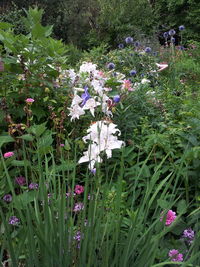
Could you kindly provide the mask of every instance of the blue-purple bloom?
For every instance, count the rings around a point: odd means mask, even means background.
[[[174,29],[170,29],[172,30],[168,30],[170,31],[168,32],[170,36],[172,36],[176,34],[176,31]]]
[[[78,230],[74,236],[74,238],[75,240],[80,242],[83,237],[83,234],[79,231]]]
[[[111,62],[112,63],[108,63],[107,66],[108,69],[111,70],[115,68],[115,64]]]
[[[38,184],[36,183],[32,183],[29,185],[29,189],[33,190],[36,189],[37,191],[38,187]]]
[[[12,195],[10,194],[6,194],[3,198],[4,201],[9,203],[10,202],[12,201]]]
[[[173,37],[171,37],[171,42],[174,43],[175,43],[175,38]]]
[[[119,103],[120,101],[120,96],[119,95],[115,95],[113,98],[113,100],[115,103]]]
[[[131,37],[126,37],[125,40],[126,44],[130,44],[133,43],[133,38]]]
[[[186,28],[185,27],[184,25],[180,25],[179,28],[180,31],[182,31]]]
[[[85,91],[81,96],[81,97],[83,100],[81,104],[82,108],[90,97],[91,97],[89,93],[88,92],[88,87],[86,86],[85,85],[84,90]]]
[[[131,70],[130,73],[131,76],[135,76],[137,73],[137,71],[135,70]]]
[[[168,32],[164,32],[163,35],[164,38],[167,39],[169,35]]]
[[[190,228],[189,229],[185,229],[183,233],[183,237],[188,239],[193,240],[195,235],[194,231]]]
[[[151,48],[150,47],[146,47],[145,50],[146,53],[150,53],[151,52]]]
[[[91,170],[91,173],[95,175],[96,173],[96,168],[95,168]]]
[[[140,46],[140,42],[138,41],[137,40],[134,44],[136,48],[137,47]]]
[[[118,46],[119,49],[123,49],[124,48],[124,44],[122,43],[121,42]]]
[[[9,224],[14,225],[18,225],[20,221],[16,216],[11,216],[9,220]]]

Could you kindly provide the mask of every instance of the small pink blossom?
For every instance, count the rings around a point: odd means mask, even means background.
[[[171,225],[171,223],[175,220],[177,216],[176,217],[176,212],[174,212],[171,210],[169,210],[166,215],[166,220],[165,225],[167,226]],[[163,221],[163,216],[161,216],[160,221]]]
[[[183,260],[183,254],[179,253],[179,251],[175,249],[173,249],[169,251],[168,256],[170,257],[173,262],[182,262]]]
[[[75,190],[74,190],[77,195],[79,195],[84,192],[84,187],[80,185],[76,185],[75,188]]]
[[[64,147],[66,145],[62,143],[61,142],[60,147]]]
[[[27,102],[25,103],[33,103],[35,100],[31,98],[27,98],[25,101]]]
[[[8,152],[4,153],[4,158],[8,158],[14,156],[14,152]]]
[[[123,89],[127,89],[129,91],[133,91],[132,85],[130,80],[124,80],[123,83],[122,87]]]

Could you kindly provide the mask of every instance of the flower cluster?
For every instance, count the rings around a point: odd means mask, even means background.
[[[183,254],[179,253],[179,251],[175,249],[173,249],[169,251],[168,256],[170,257],[171,261],[176,262],[182,262],[183,260]]]
[[[195,235],[194,231],[190,228],[189,229],[185,229],[183,233],[183,237],[186,242],[190,245],[191,245],[194,239]]]
[[[175,212],[171,210],[169,210],[166,215],[166,218],[165,225],[168,226],[172,224],[173,221],[174,223],[174,219],[175,220],[177,216],[176,217],[176,212]],[[160,221],[163,221],[164,216],[161,216]]]
[[[101,163],[102,161],[101,153],[105,152],[107,158],[111,158],[112,156],[112,150],[121,148],[124,144],[124,142],[119,140],[115,134],[121,135],[120,131],[116,127],[118,126],[110,122],[106,121],[102,120],[103,121],[98,121],[92,124],[87,131],[87,135],[83,137],[83,141],[85,142],[89,141],[89,143],[88,150],[84,152],[84,156],[80,158],[79,163],[88,162],[89,162],[89,169],[93,171],[96,162]]]

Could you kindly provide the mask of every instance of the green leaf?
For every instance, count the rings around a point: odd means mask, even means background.
[[[187,205],[185,200],[181,200],[178,202],[177,209],[177,213],[180,214],[185,214],[187,211]]]
[[[11,163],[12,166],[22,167],[25,166],[31,166],[31,165],[30,161],[26,160],[20,160],[22,161],[18,160],[13,160]]]
[[[33,126],[29,128],[29,132],[35,134],[33,135],[37,135],[35,136],[38,137],[42,135],[45,131],[47,129],[46,126],[46,121],[45,123],[38,125],[33,125]]]
[[[12,139],[12,137],[8,135],[9,136],[0,136],[0,147],[2,147],[2,145],[6,143],[13,142],[15,141],[13,137]]]
[[[33,136],[29,134],[24,134],[26,135],[23,135],[17,138],[27,141],[33,141],[34,139],[34,137]]]

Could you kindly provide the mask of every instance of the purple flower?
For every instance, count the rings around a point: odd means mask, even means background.
[[[146,53],[150,53],[151,52],[151,48],[150,47],[146,47],[145,50]]]
[[[190,228],[189,229],[185,229],[183,233],[183,237],[188,239],[193,240],[195,235],[194,231]]]
[[[113,98],[113,100],[115,103],[119,103],[120,101],[120,96],[119,95],[115,95]]]
[[[123,49],[124,47],[124,43],[123,45],[122,43],[118,45],[119,50],[120,49]]]
[[[171,261],[176,262],[182,262],[183,260],[183,254],[179,253],[179,251],[174,249],[173,249],[169,251],[168,255],[171,259]]]
[[[9,224],[14,225],[18,225],[20,221],[19,220],[16,216],[11,216],[9,220]]]
[[[186,28],[185,27],[184,25],[180,25],[179,28],[180,31],[182,31]]]
[[[62,143],[61,142],[60,147],[64,147],[66,145]]]
[[[10,194],[6,194],[3,198],[4,201],[9,203],[10,202],[12,201],[12,195]]]
[[[26,180],[25,177],[21,176],[15,178],[15,182],[20,186],[22,186],[26,184]]]
[[[30,184],[29,185],[29,189],[32,190],[36,189],[37,191],[38,187],[38,184],[36,183],[32,183]]]
[[[176,31],[173,29],[172,29],[167,33],[171,36],[172,36],[176,34]]]
[[[77,231],[74,237],[75,240],[80,242],[81,240],[82,238],[83,240],[83,234],[79,231]]]
[[[131,37],[126,37],[125,40],[126,44],[130,44],[133,43],[133,38]]]
[[[135,76],[137,72],[136,70],[131,70],[130,73],[131,76]]]
[[[173,43],[175,43],[175,38],[173,36],[171,39],[172,44]]]
[[[95,175],[96,173],[96,168],[95,168],[91,170],[91,173]]]
[[[83,102],[81,104],[82,108],[90,97],[91,97],[89,93],[88,92],[88,87],[86,86],[85,85],[84,90],[85,91],[81,96],[81,97],[83,100]]]
[[[111,62],[112,63],[108,63],[107,66],[108,69],[111,70],[115,68],[115,64]]]
[[[134,44],[136,48],[137,47],[140,46],[140,42],[138,41],[137,40]]]
[[[79,203],[75,203],[74,209],[73,210],[74,212],[78,212],[84,209],[84,204],[80,202]]]
[[[167,39],[169,35],[168,32],[164,32],[163,35],[164,38]]]

